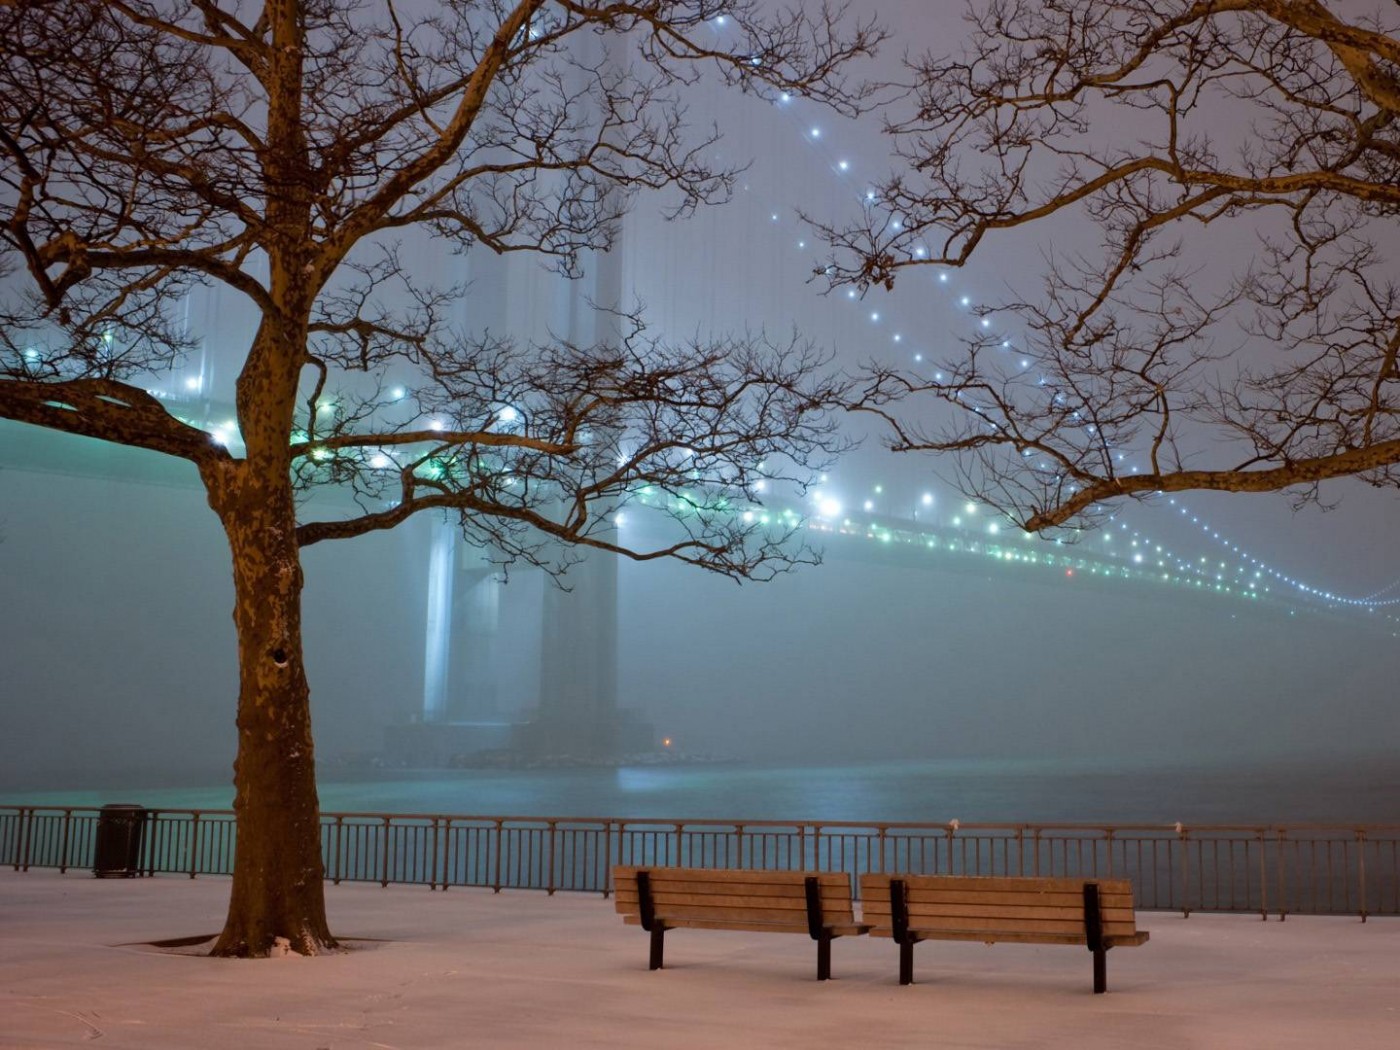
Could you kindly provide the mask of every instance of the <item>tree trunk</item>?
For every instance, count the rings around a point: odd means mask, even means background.
[[[228,918],[212,954],[227,956],[265,956],[279,938],[285,938],[291,950],[307,956],[335,946],[325,918],[321,840],[307,681],[304,670],[300,623],[302,575],[295,532],[294,502],[287,477],[255,478],[244,463],[231,468],[237,475],[210,487],[211,501],[223,522],[232,552],[240,675],[235,771],[236,853]]]

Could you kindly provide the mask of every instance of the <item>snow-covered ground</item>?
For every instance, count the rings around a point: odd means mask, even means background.
[[[1108,957],[1109,994],[1092,996],[1089,954],[1068,947],[927,943],[915,949],[916,985],[897,986],[895,948],[888,940],[844,939],[834,943],[834,981],[814,981],[814,945],[804,937],[681,930],[667,935],[667,970],[647,972],[647,936],[614,915],[612,901],[592,896],[346,885],[328,888],[332,928],[359,949],[318,959],[214,960],[156,952],[142,943],[217,932],[229,885],[222,879],[95,880],[85,873],[0,872],[0,1047],[86,1046],[145,1048],[316,1048],[688,1047],[1213,1048],[1361,1050],[1400,1047],[1400,920],[1293,917],[1284,922],[1241,916],[1142,914],[1153,938],[1141,948],[1114,950]]]

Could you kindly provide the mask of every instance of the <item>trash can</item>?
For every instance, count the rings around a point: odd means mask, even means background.
[[[128,877],[140,875],[140,858],[146,811],[144,807],[128,804],[108,804],[101,808],[98,821],[94,861],[94,876],[99,877]]]

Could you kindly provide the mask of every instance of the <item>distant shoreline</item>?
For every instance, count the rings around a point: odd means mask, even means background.
[[[1270,762],[1159,764],[1116,762],[966,759],[805,765],[727,761],[604,766],[588,765],[440,770],[321,770],[320,795],[323,812],[498,814],[547,817],[586,814],[631,818],[945,823],[1090,822],[1110,824],[1232,823],[1259,824],[1400,824],[1400,754],[1340,760],[1294,756]],[[1,805],[90,807],[110,803],[138,804],[151,808],[215,810],[232,807],[231,784],[140,786],[136,782],[67,790],[8,791],[0,795]]]

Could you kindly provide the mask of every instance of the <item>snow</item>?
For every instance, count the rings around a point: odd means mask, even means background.
[[[222,923],[229,883],[218,878],[98,880],[83,872],[0,873],[0,1047],[100,1046],[141,1048],[395,1048],[702,1047],[1199,1048],[1387,1048],[1400,1043],[1400,920],[1301,917],[1263,922],[1256,916],[1139,914],[1151,941],[1108,954],[1108,995],[1092,996],[1089,953],[1072,947],[926,943],[915,948],[915,986],[898,987],[895,948],[888,940],[842,939],[833,944],[833,982],[814,981],[815,946],[804,937],[680,930],[667,934],[667,970],[648,973],[646,934],[625,924],[600,896],[348,885],[326,887],[332,928],[356,949],[315,959],[215,960],[153,949],[146,942],[214,934]]]

